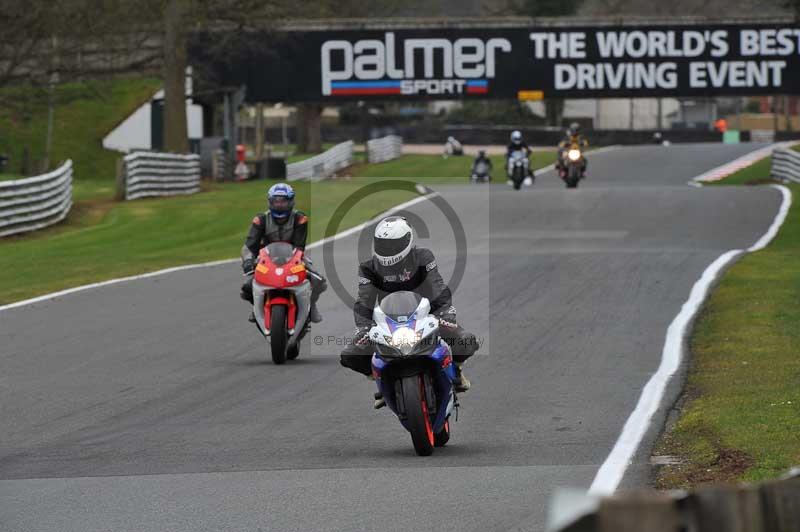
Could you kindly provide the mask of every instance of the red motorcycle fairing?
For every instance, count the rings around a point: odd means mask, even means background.
[[[264,304],[264,328],[269,334],[271,321],[271,307],[277,305],[285,305],[287,309],[287,328],[291,330],[295,327],[297,316],[297,302],[292,293],[280,289],[301,285],[306,279],[306,269],[303,259],[303,251],[298,249],[284,262],[276,265],[265,246],[260,252],[255,272],[255,281],[271,289]]]

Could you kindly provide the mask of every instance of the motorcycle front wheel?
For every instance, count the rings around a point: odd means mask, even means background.
[[[287,309],[286,305],[276,305],[271,307],[270,332],[270,340],[271,356],[274,363],[278,365],[284,364],[287,359],[287,354],[288,332],[286,327]]]
[[[566,181],[566,188],[577,188],[580,177],[580,170],[577,165],[570,165],[568,172],[568,175]]]
[[[403,400],[407,417],[407,427],[411,435],[414,448],[417,454],[421,456],[430,456],[434,451],[435,439],[428,409],[425,399],[424,379],[422,375],[415,375],[410,377],[403,378],[402,383]]]
[[[521,167],[516,167],[514,170],[512,179],[513,183],[513,188],[520,191],[522,183],[524,179],[523,171]]]

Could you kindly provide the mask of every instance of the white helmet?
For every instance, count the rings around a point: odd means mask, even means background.
[[[373,242],[374,257],[384,266],[391,266],[400,262],[410,253],[413,245],[413,232],[411,227],[407,222],[405,218],[398,216],[391,216],[380,221],[375,230]]]
[[[510,138],[513,143],[517,143],[521,142],[522,138],[522,135],[520,131],[516,130],[511,133],[511,134]]]

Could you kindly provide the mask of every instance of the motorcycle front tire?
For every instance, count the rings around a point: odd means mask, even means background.
[[[417,454],[421,456],[428,456],[432,454],[435,446],[435,438],[425,398],[424,379],[423,375],[414,375],[402,379],[403,399],[407,418],[406,423],[412,438],[412,443]]]
[[[273,361],[277,366],[285,363],[287,359],[287,353],[288,335],[286,317],[287,319],[287,307],[284,305],[275,305],[271,307],[270,332],[270,342],[271,356]]]

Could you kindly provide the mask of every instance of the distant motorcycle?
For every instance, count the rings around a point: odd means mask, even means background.
[[[417,455],[424,456],[432,455],[434,448],[444,446],[450,439],[450,417],[457,405],[453,383],[456,377],[450,346],[439,337],[439,320],[430,314],[430,301],[413,292],[399,291],[388,295],[374,308],[373,319],[376,324],[369,332],[369,337],[376,349],[372,359],[372,372],[378,388],[390,410],[396,414],[401,423],[411,435],[413,445]]]
[[[474,165],[470,180],[473,183],[486,183],[491,180],[490,171],[490,167],[488,163],[484,161],[480,161]]]
[[[561,155],[562,159],[562,163],[559,172],[560,176],[565,183],[567,188],[577,188],[579,181],[583,178],[584,156],[583,152],[577,143],[573,143],[569,149],[563,150]]]
[[[310,307],[311,286],[306,277],[306,268],[302,251],[285,242],[275,242],[268,245],[260,251],[252,283],[254,300],[253,310],[257,326],[264,336],[269,338],[271,358],[276,365],[298,357],[300,341],[310,328],[308,318]]]
[[[521,187],[525,179],[529,174],[529,167],[530,163],[528,157],[523,150],[514,150],[510,155],[508,159],[507,174],[515,190],[519,190]]]

